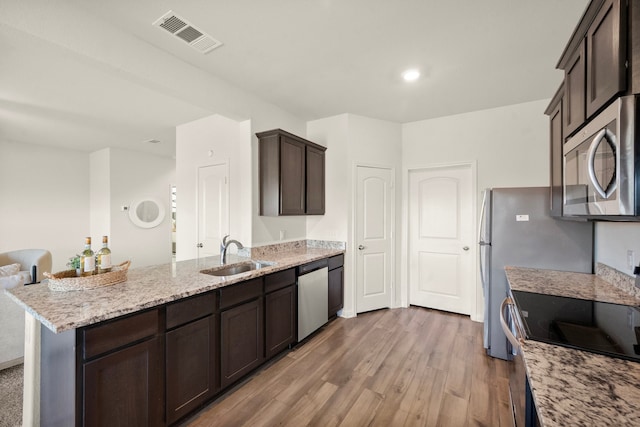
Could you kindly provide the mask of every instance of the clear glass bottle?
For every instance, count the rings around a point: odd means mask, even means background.
[[[85,248],[81,255],[81,276],[89,276],[95,274],[95,255],[91,248],[91,237],[85,237]]]
[[[102,248],[97,252],[96,259],[97,274],[109,272],[112,268],[111,259],[111,252],[108,246],[108,236],[102,236]]]

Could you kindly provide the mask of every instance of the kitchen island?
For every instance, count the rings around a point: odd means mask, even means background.
[[[522,353],[539,420],[543,427],[568,426],[627,426],[638,425],[638,414],[640,410],[640,363],[527,339],[522,346]],[[640,307],[640,300],[629,292],[628,283],[617,286],[603,279],[609,271],[609,267],[598,265],[598,275],[515,267],[504,267],[511,290],[562,296]],[[627,282],[623,277],[622,282]]]
[[[296,342],[296,267],[315,261],[326,259],[342,265],[344,245],[301,242],[273,246],[272,250],[252,250],[251,258],[267,263],[262,268],[224,277],[200,273],[219,265],[219,260],[213,257],[129,270],[126,282],[93,290],[65,292],[52,291],[44,284],[9,290],[8,295],[46,328],[41,328],[40,420],[34,419],[32,425],[97,425],[106,420],[124,419],[127,425],[169,425],[215,396],[276,354]],[[226,263],[232,264],[249,259],[235,256]],[[29,369],[25,360],[25,372]]]

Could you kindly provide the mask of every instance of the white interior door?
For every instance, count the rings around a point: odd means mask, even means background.
[[[469,165],[413,171],[409,173],[409,260],[410,304],[470,315],[472,296],[474,257],[472,194],[472,170]]]
[[[227,163],[198,167],[198,258],[219,254],[220,244],[222,237],[229,233],[229,213],[228,168]]]
[[[364,312],[391,306],[391,292],[393,257],[392,249],[393,229],[393,209],[394,204],[393,174],[391,169],[357,166],[356,211],[356,313]]]

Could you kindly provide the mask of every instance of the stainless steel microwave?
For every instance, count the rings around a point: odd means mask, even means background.
[[[581,130],[564,144],[563,199],[563,215],[567,216],[611,220],[640,220],[639,200],[637,186],[640,182],[638,174],[640,170],[640,151],[636,141],[637,105],[638,99],[633,95],[618,98],[594,118]]]

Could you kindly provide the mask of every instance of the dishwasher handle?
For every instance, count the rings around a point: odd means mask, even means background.
[[[328,261],[325,257],[325,259],[318,260],[313,262],[302,265],[298,267],[298,276],[300,276],[318,270],[322,268],[328,267]]]

